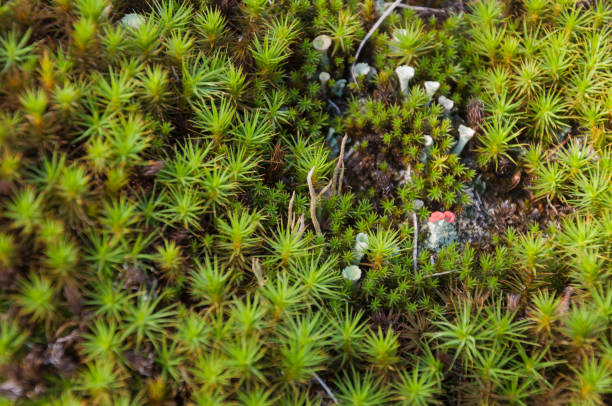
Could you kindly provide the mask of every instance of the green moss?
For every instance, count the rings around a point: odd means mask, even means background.
[[[167,404],[320,405],[336,401],[350,405],[513,404],[529,404],[556,398],[572,404],[601,405],[610,403],[612,308],[612,190],[611,127],[612,9],[608,2],[478,0],[467,3],[463,14],[450,10],[422,19],[419,9],[397,7],[368,39],[357,61],[355,50],[381,14],[383,2],[350,0],[210,1],[9,0],[0,7],[0,345],[2,404]],[[457,242],[427,247],[429,214],[450,209],[456,214]],[[461,123],[477,131],[460,156],[452,153]],[[486,217],[485,237],[471,246],[465,239],[479,214]],[[416,72],[402,92],[395,68],[409,64]],[[325,56],[313,47],[314,38],[327,34],[332,43]],[[371,72],[353,81],[350,72],[356,63],[367,63]],[[357,266],[361,275],[348,284],[341,270]],[[515,213],[495,205],[497,196],[517,204]],[[317,79],[323,69],[331,76],[325,89]],[[440,95],[455,103],[450,112],[437,100]],[[439,88],[428,94],[426,83],[439,82]],[[346,133],[345,156],[337,157]],[[487,191],[476,184],[485,178]]]

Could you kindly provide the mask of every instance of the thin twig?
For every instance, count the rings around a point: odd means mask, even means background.
[[[362,50],[364,46],[367,41],[373,34],[387,17],[392,13],[394,9],[398,7],[403,0],[396,0],[389,6],[379,18],[366,35],[361,42],[356,53],[353,64],[351,66],[351,75],[358,90],[359,88],[355,75],[354,70],[355,65]]]
[[[305,215],[303,214],[302,213],[298,219],[297,223],[299,226],[297,232],[297,236],[300,237],[305,230]]]
[[[446,16],[449,14],[449,10],[445,9],[440,9],[427,7],[407,5],[405,4],[400,4],[398,7],[400,8],[409,9],[414,11],[419,14],[426,15],[431,15]]]
[[[316,232],[319,237],[322,233],[321,232],[320,226],[316,217],[316,205],[317,199],[314,187],[312,181],[312,176],[314,172],[315,168],[314,165],[307,175],[307,181],[310,195],[311,199],[310,206],[310,213],[312,222]]]
[[[424,276],[423,279],[427,279],[428,278],[442,276],[448,274],[458,272],[455,270],[449,270],[451,271],[446,271],[432,274]]]
[[[90,226],[94,226],[94,224],[88,217],[83,210],[79,207],[78,206],[76,213],[80,220],[84,222],[88,225]]]
[[[315,373],[313,375],[315,380],[322,386],[324,390],[327,394],[332,400],[334,404],[338,404],[338,401],[333,394],[330,389],[320,377]]]
[[[408,182],[412,183],[411,166],[412,165],[408,165],[405,171],[404,179],[407,181],[404,183],[408,183]]]
[[[412,212],[414,232],[414,236],[413,259],[413,268],[416,273],[418,266],[417,255],[418,257],[418,222],[416,210]],[[408,182],[412,182],[411,171],[411,165],[408,166],[406,170],[406,175]]]
[[[293,231],[295,226],[295,220],[293,212],[293,208],[295,197],[295,191],[293,191],[292,196],[289,203],[288,212],[288,220],[291,231]]]
[[[354,147],[351,147],[347,153],[346,153],[344,158],[347,159],[349,159],[355,151]]]
[[[307,181],[311,200],[310,205],[310,211],[311,219],[317,235],[322,235],[321,229],[316,216],[316,208],[317,200],[324,196],[329,189],[332,196],[336,190],[336,185],[338,177],[340,176],[340,181],[338,191],[341,190],[342,181],[341,178],[344,173],[344,152],[346,143],[348,136],[346,133],[342,140],[341,145],[340,152],[336,166],[332,175],[332,177],[325,187],[317,194],[316,193],[314,186],[312,182],[312,177],[314,173],[315,167],[310,170],[307,176]]]
[[[320,190],[320,191],[317,195],[317,200],[324,196],[327,191],[331,189],[332,181],[332,179],[330,179],[330,180],[324,188]]]
[[[341,192],[342,188],[344,173],[345,166],[343,160],[339,177],[338,186],[338,192]]]
[[[480,209],[483,205],[483,204],[478,192],[475,189],[474,191],[474,195],[476,198]],[[487,217],[487,211],[485,210],[483,212]]]
[[[550,208],[554,211],[555,215],[558,215],[558,212],[554,205],[552,203],[550,199],[550,196],[547,196],[547,201],[549,209]]]
[[[330,180],[326,186],[317,194],[317,200],[324,196],[327,191],[330,190],[330,195],[332,195],[336,192],[335,185],[337,181],[338,176],[339,176],[338,172],[344,167],[344,151],[346,142],[349,137],[346,133],[341,143],[341,147],[340,152],[337,163],[332,176]],[[343,176],[343,170],[340,175]]]
[[[567,135],[561,142],[550,151],[548,152],[547,156],[547,160],[549,160],[556,154],[558,150],[568,142],[572,137],[569,135]]]
[[[260,287],[262,287],[265,285],[265,281],[263,277],[261,267],[261,263],[259,259],[255,257],[252,257],[252,271],[256,278],[257,282]]]
[[[348,138],[348,134],[345,134],[341,142],[340,151],[335,169],[332,178],[331,190],[331,194],[338,193],[341,191],[336,189],[336,185],[339,172],[343,165],[345,146]]]
[[[417,270],[417,265],[418,243],[418,222],[417,218],[416,211],[413,211],[412,213],[414,229],[414,237],[413,258],[413,268],[416,273]]]
[[[338,106],[329,98],[328,97],[327,101],[335,110],[338,116],[341,116],[342,114],[342,112]]]
[[[174,65],[171,69],[177,82],[180,82],[181,81],[176,71]]]

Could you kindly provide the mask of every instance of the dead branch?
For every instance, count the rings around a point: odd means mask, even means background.
[[[255,257],[252,257],[252,267],[251,269],[256,278],[257,282],[260,287],[262,287],[265,285],[265,281],[263,277],[261,266],[261,263],[259,259]]]
[[[332,178],[331,190],[331,194],[338,193],[341,191],[336,189],[336,184],[338,181],[339,171],[343,168],[344,164],[344,155],[345,147],[348,137],[346,133],[341,142],[340,152],[338,159]]]
[[[424,276],[423,279],[424,279],[441,276],[457,272],[457,270],[449,270],[451,271],[446,271],[432,274]]]
[[[317,199],[319,199],[323,196],[324,196],[327,191],[330,190],[332,183],[332,179],[330,179],[330,180],[326,186],[322,189],[320,191],[317,195]],[[332,193],[333,195],[333,190]]]
[[[427,7],[407,5],[405,4],[400,4],[398,7],[400,8],[413,10],[422,17],[427,17],[432,15],[439,16],[447,16],[451,13],[449,9],[440,9]]]
[[[418,222],[417,218],[416,211],[413,211],[412,213],[414,229],[414,237],[413,258],[413,268],[415,272],[417,271],[417,267],[418,263],[417,264],[418,246]]]
[[[334,171],[330,180],[324,188],[323,188],[317,195],[312,182],[312,177],[314,173],[315,167],[310,170],[307,177],[307,181],[311,200],[310,205],[310,211],[311,219],[317,235],[322,235],[320,226],[316,217],[316,207],[317,201],[323,197],[329,189],[330,193],[330,196],[341,191],[342,183],[342,179],[344,172],[344,153],[346,144],[348,137],[346,133],[341,142],[340,153]],[[291,207],[293,200],[293,196],[290,205]]]
[[[288,210],[288,222],[290,230],[293,231],[295,226],[295,216],[293,212],[293,208],[295,197],[295,191],[293,191],[292,196],[289,203]]]
[[[320,377],[315,373],[313,375],[315,379],[324,390],[331,399],[334,404],[338,404],[338,401],[333,394],[330,389]]]
[[[354,67],[365,44],[382,23],[400,4],[403,0],[396,0],[389,6],[379,18],[366,35],[361,42],[355,55],[353,64],[351,66],[351,75],[358,89],[359,88],[354,72]]]
[[[338,186],[338,191],[340,191],[342,190],[342,186],[343,180],[345,166],[343,161],[342,163],[341,170],[340,172]]]
[[[305,230],[305,215],[303,214],[301,214],[297,222],[298,227],[297,234],[300,237]]]
[[[564,146],[572,137],[569,135],[567,135],[562,141],[551,150],[548,153],[546,159],[549,160],[558,152],[560,148]]]
[[[314,187],[312,181],[312,176],[314,172],[315,168],[314,166],[309,172],[307,176],[307,181],[311,200],[310,205],[310,211],[311,219],[317,235],[322,235],[320,227],[316,215],[316,206],[317,198]]]
[[[341,145],[339,157],[332,176],[330,180],[326,186],[317,194],[317,199],[320,199],[329,189],[330,193],[330,196],[333,195],[341,190],[342,179],[344,166],[344,152],[346,143],[348,136],[346,133],[342,140]],[[339,184],[340,188],[336,189],[336,184],[338,181],[339,178],[340,180]]]
[[[328,97],[327,101],[334,109],[338,116],[341,116],[342,114],[342,112],[338,106],[329,98]]]

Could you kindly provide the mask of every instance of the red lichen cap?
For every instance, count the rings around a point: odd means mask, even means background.
[[[447,221],[449,223],[453,223],[455,220],[455,214],[449,211],[445,211],[443,214],[445,221]]]
[[[429,222],[433,223],[438,221],[444,219],[444,213],[437,211],[435,211],[430,215]]]
[[[440,220],[444,220],[449,223],[453,223],[455,219],[455,214],[449,211],[446,211],[443,213],[439,211],[435,211],[430,215],[429,222],[433,223],[438,221]]]

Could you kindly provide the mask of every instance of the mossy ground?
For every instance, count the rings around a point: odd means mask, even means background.
[[[37,405],[607,405],[612,401],[612,4],[602,0],[499,0],[395,2],[343,0],[164,0],[129,2],[121,0],[7,0],[0,8],[0,404]],[[435,221],[458,232],[443,235],[443,246],[431,243],[427,223]],[[396,70],[401,64],[415,69],[404,93]],[[467,126],[476,131],[461,153],[452,152]],[[367,74],[354,76],[355,63],[368,63]]]

